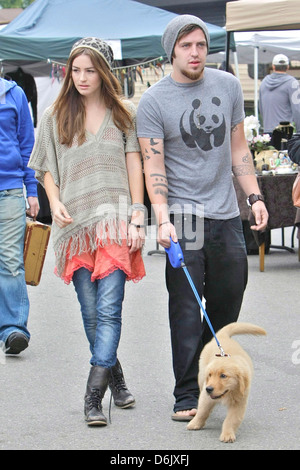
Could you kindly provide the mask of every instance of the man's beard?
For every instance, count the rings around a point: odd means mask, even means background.
[[[182,69],[181,71],[182,75],[183,75],[189,79],[195,81],[199,80],[202,77],[203,73],[203,69],[199,71],[195,71],[195,72]]]

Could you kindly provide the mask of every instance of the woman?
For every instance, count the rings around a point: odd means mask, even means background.
[[[113,53],[108,44],[97,38],[84,38],[75,43],[71,51],[66,68],[66,74],[61,91],[53,106],[45,111],[41,121],[35,145],[29,164],[36,172],[36,178],[44,185],[50,204],[53,220],[52,234],[56,259],[56,272],[66,283],[73,282],[81,308],[83,322],[92,355],[90,362],[92,366],[89,375],[85,398],[85,417],[88,425],[107,425],[107,420],[102,411],[102,399],[109,384],[116,406],[127,407],[134,405],[134,398],[126,387],[121,366],[116,356],[121,332],[121,314],[125,280],[139,281],[145,274],[141,251],[145,237],[144,226],[143,181],[141,161],[135,129],[135,109],[130,102],[121,100],[120,84],[112,73]],[[129,211],[132,219],[128,225]]]

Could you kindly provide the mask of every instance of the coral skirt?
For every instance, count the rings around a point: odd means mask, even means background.
[[[129,248],[125,239],[124,238],[121,245],[114,243],[109,243],[103,246],[98,246],[94,252],[85,252],[75,255],[70,260],[67,256],[65,267],[61,277],[67,285],[71,282],[74,272],[83,266],[91,272],[91,281],[93,282],[97,279],[101,279],[118,269],[122,270],[126,275],[126,280],[131,280],[137,282],[145,276],[145,268],[140,250],[133,253],[129,253]]]

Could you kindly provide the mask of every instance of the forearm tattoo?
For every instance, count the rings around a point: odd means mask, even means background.
[[[242,161],[247,164],[252,164],[252,156],[248,153],[242,157]]]
[[[168,196],[168,186],[167,179],[165,175],[156,173],[151,173],[150,176],[152,182],[152,186],[154,189],[154,193],[156,194],[160,194],[166,198],[167,200]]]
[[[154,155],[161,155],[161,152],[154,147],[160,143],[154,140],[156,139],[150,138],[149,141],[149,148],[147,147],[146,146],[143,152],[143,157],[144,161],[147,160],[148,160]]]
[[[252,156],[247,151],[247,154],[242,157],[242,162],[244,162],[240,165],[236,165],[232,167],[233,174],[237,177],[240,176],[250,175],[254,175],[255,173],[255,169],[253,163]]]
[[[166,176],[164,172],[160,173],[150,173],[150,183],[153,189],[155,195],[162,195],[167,201],[168,197],[168,184]],[[144,146],[143,151],[143,158],[145,162],[156,156],[163,158],[163,150],[162,152],[163,147],[162,143],[154,138],[150,138]]]

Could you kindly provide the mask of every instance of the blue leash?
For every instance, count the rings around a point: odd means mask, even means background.
[[[169,248],[165,248],[166,253],[168,254],[169,260],[173,268],[177,268],[182,267],[193,291],[200,307],[202,311],[208,325],[215,339],[220,350],[221,357],[228,356],[224,351],[218,340],[212,325],[210,321],[206,311],[204,308],[198,293],[190,275],[184,261],[183,253],[179,243],[175,243],[170,237],[171,244]]]

